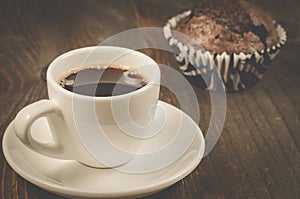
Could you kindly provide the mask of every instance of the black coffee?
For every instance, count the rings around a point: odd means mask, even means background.
[[[139,89],[146,85],[146,81],[143,76],[139,74],[135,71],[130,71],[117,68],[109,67],[105,69],[91,68],[86,68],[69,74],[61,80],[60,85],[67,90],[76,93],[89,96],[105,97],[125,94]]]

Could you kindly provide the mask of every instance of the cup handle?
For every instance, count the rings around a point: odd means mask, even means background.
[[[45,99],[36,102],[27,106],[20,111],[17,115],[14,121],[14,126],[15,132],[17,136],[20,140],[24,144],[31,149],[43,155],[55,158],[62,159],[74,159],[74,153],[72,149],[67,148],[72,145],[67,133],[60,133],[58,136],[58,125],[59,127],[59,132],[63,132],[67,130],[66,126],[63,121],[64,121],[61,111],[55,103],[54,101]],[[42,117],[46,117],[50,128],[54,143],[42,143],[33,138],[31,132],[31,128],[35,121]],[[42,131],[39,133],[43,133]]]

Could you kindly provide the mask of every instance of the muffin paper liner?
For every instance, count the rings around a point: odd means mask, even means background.
[[[253,53],[237,53],[227,54],[226,52],[213,54],[203,49],[197,49],[192,45],[187,45],[177,39],[173,35],[173,30],[179,21],[192,13],[190,9],[169,19],[163,29],[164,35],[172,49],[176,54],[176,58],[182,72],[187,78],[204,88],[211,89],[215,89],[216,87],[217,81],[212,72],[215,65],[221,77],[227,92],[233,92],[242,91],[252,87],[262,78],[272,60],[276,57],[282,47],[286,43],[287,37],[286,32],[282,26],[274,21],[279,38],[279,43],[261,51],[256,51]],[[203,77],[205,81],[204,83]]]

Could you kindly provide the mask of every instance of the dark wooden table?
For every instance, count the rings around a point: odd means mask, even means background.
[[[257,0],[258,4],[272,14],[276,20],[283,24],[289,35],[287,44],[272,64],[261,82],[252,89],[242,93],[227,94],[227,116],[222,134],[217,144],[213,150],[192,173],[168,189],[146,198],[279,198],[300,198],[300,157],[299,153],[300,139],[300,89],[300,64],[299,60],[300,44],[300,5],[298,0],[285,1]],[[105,39],[115,34],[132,28],[152,26],[162,27],[168,18],[193,6],[196,1],[153,1],[149,0],[129,1],[104,1],[54,0],[44,1],[0,0],[0,132],[1,138],[6,128],[21,108],[35,101],[47,97],[46,85],[42,75],[49,62],[62,53],[72,49],[85,46],[96,45]],[[35,186],[17,175],[9,166],[1,152],[0,159],[0,199],[26,198],[31,199],[57,199],[61,197],[50,193]],[[193,87],[198,97],[201,114],[200,128],[206,133],[210,117],[210,102],[208,92],[195,87]],[[178,67],[172,54],[154,50],[144,51],[158,62],[176,68]],[[170,90],[162,88],[160,99],[177,106],[177,102]]]

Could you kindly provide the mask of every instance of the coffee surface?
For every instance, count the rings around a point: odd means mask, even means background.
[[[141,88],[146,85],[146,81],[144,77],[135,71],[129,71],[124,69],[118,68],[111,68],[109,67],[105,69],[91,68],[86,68],[78,71],[72,72],[65,77],[61,80],[60,85],[67,90],[75,93],[89,96],[104,97],[120,95],[132,92]]]

